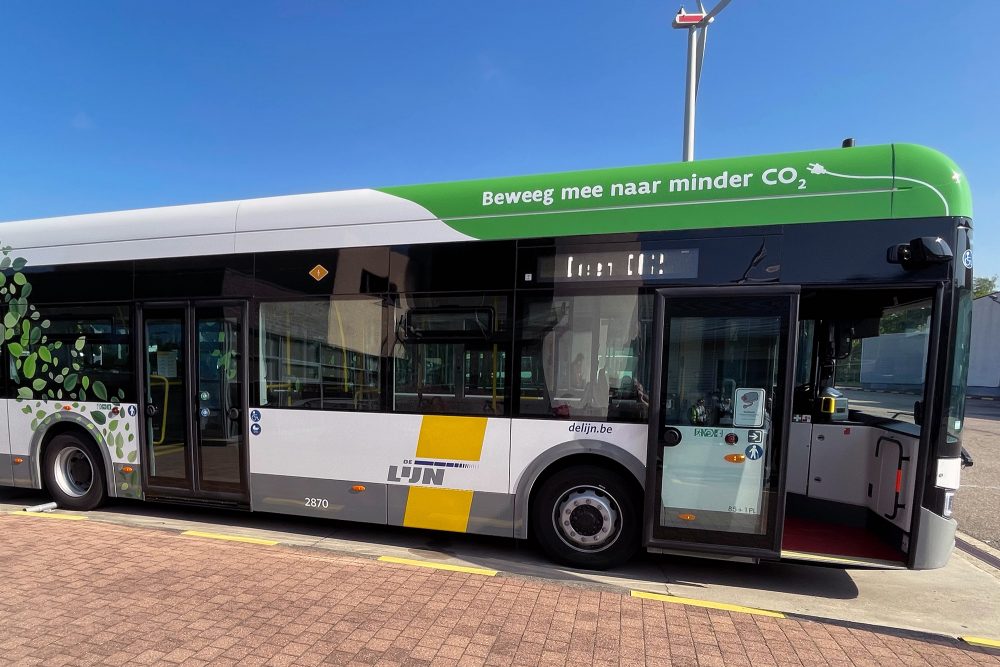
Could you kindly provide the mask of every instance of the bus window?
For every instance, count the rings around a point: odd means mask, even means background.
[[[383,304],[381,298],[341,299],[317,301],[272,302],[262,303],[260,309],[260,342],[261,404],[272,407],[359,411],[378,411],[381,404],[380,384]]]
[[[853,340],[847,357],[836,362],[836,387],[848,397],[850,411],[883,419],[914,423],[914,403],[923,397],[928,350],[928,339],[932,309],[931,301],[927,299],[912,303],[885,309],[879,319],[877,335]]]
[[[22,357],[26,358],[33,354],[39,359],[41,346],[51,357],[52,374],[57,378],[63,378],[61,383],[50,383],[41,389],[37,397],[122,401],[131,402],[135,400],[135,395],[131,361],[130,308],[124,305],[103,305],[99,306],[55,306],[47,308],[48,324],[44,331],[46,343],[37,342],[23,347]],[[25,376],[24,367],[19,374],[13,359],[8,373],[16,386],[32,387],[48,366],[38,362],[34,380]]]
[[[507,296],[488,294],[480,296],[402,296],[396,319],[394,350],[393,410],[399,412],[433,413],[467,415],[504,415],[507,403],[506,396],[509,389],[507,367],[511,342]]]
[[[652,295],[627,294],[564,296],[525,300],[520,321],[521,336],[519,415],[524,416],[542,416],[593,420],[642,421],[648,412],[645,398],[650,376],[651,351]]]

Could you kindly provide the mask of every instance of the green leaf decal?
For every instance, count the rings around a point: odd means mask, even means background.
[[[22,369],[22,373],[25,378],[29,379],[34,377],[36,371],[37,355],[33,353],[23,361]]]
[[[29,414],[32,412],[32,408],[27,405],[23,407],[21,411],[25,414]]]
[[[104,401],[108,400],[108,397],[106,389],[103,383],[99,381],[93,381],[92,389],[97,398]]]
[[[84,376],[81,381],[81,384],[84,390],[85,390],[89,389],[90,383],[90,381],[89,376]],[[76,368],[76,364],[74,364],[74,368],[78,370],[80,369]]]
[[[41,340],[42,336],[40,328],[31,328],[29,335],[29,342],[33,345],[37,344]],[[25,320],[26,324],[29,321]]]
[[[127,440],[129,441],[127,442],[132,442],[134,439],[134,434],[129,434]]]
[[[40,420],[44,418],[46,416],[46,412],[44,410],[40,410],[36,412],[35,417]]]
[[[8,311],[4,316],[4,325],[9,329],[13,329],[16,325],[19,318],[13,311]]]
[[[16,271],[21,271],[25,267],[27,263],[24,258],[19,257],[14,259],[12,265],[11,263],[12,268]]]
[[[23,273],[18,272],[13,275],[13,281],[18,285],[22,285],[26,284],[27,280]]]
[[[52,356],[50,351],[47,347],[43,346],[38,349],[38,355],[44,362],[48,363],[52,363]]]
[[[99,425],[103,425],[107,422],[106,415],[101,411],[92,411],[91,415],[94,422]]]
[[[114,419],[108,423],[108,428],[111,432],[116,430],[120,420]]]
[[[68,391],[72,391],[76,387],[78,380],[78,374],[68,374],[65,378],[64,388]]]
[[[18,342],[12,342],[8,345],[8,349],[13,357],[20,357],[23,353],[24,349]]]
[[[74,346],[77,351],[82,350],[85,345],[86,341],[86,336],[81,336],[75,341]]]
[[[36,378],[32,383],[32,388],[36,391],[40,391],[45,388],[46,383],[45,379],[40,378]]]
[[[127,456],[127,460],[131,463],[135,461],[137,456],[137,452],[133,450],[129,452]]]

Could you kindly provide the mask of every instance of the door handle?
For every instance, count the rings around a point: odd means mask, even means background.
[[[227,410],[227,415],[230,420],[235,421],[240,418],[240,409],[232,407]]]
[[[148,404],[145,409],[147,417],[154,417],[159,414],[159,410],[158,406],[152,404]]]

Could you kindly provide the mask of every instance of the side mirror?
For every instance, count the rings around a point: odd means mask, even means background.
[[[923,425],[924,415],[924,406],[922,401],[918,400],[914,402],[913,413],[914,421],[916,425]]]
[[[940,237],[928,237],[916,237],[908,243],[889,247],[887,251],[887,262],[901,265],[905,269],[909,270],[921,268],[933,264],[944,263],[953,259],[954,255],[948,243]]]

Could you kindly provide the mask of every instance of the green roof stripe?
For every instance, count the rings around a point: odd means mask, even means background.
[[[386,188],[380,191],[408,199],[420,205],[458,231],[480,239],[496,239],[662,230],[711,228],[853,220],[944,216],[971,216],[971,199],[964,175],[950,159],[929,148],[905,144],[899,144],[677,163]]]

